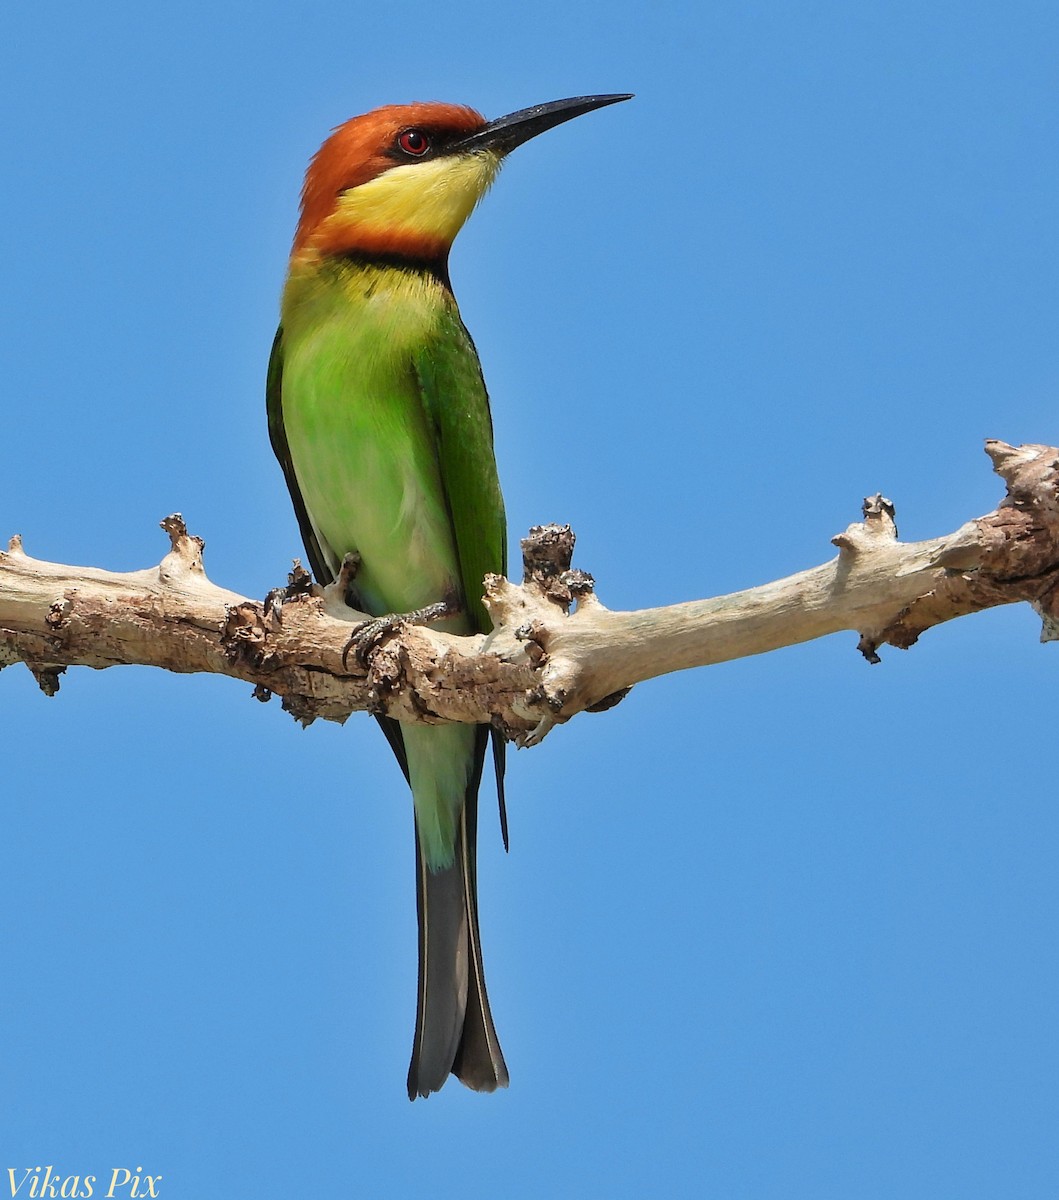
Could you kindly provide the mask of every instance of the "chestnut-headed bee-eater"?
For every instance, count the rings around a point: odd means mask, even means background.
[[[271,441],[290,490],[310,565],[323,585],[335,579],[346,555],[360,556],[350,602],[372,615],[414,613],[445,601],[445,628],[466,634],[491,628],[481,599],[485,574],[505,572],[505,517],[494,457],[490,408],[477,354],[449,286],[448,257],[454,238],[490,185],[509,151],[547,129],[628,96],[596,95],[545,103],[489,122],[470,108],[434,102],[387,106],[339,125],[314,156],[307,172],[268,376],[268,418]],[[475,855],[477,796],[489,734],[489,726],[410,724],[379,718],[413,793],[418,870],[419,974],[416,1032],[407,1083],[410,1099],[440,1090],[450,1072],[473,1090],[490,1091],[509,1082],[486,995],[478,926]],[[499,785],[503,779],[503,744],[493,742]]]

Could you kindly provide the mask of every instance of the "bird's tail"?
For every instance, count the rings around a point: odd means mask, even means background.
[[[419,978],[416,1032],[408,1078],[408,1097],[426,1096],[442,1087],[450,1072],[475,1091],[491,1091],[508,1084],[509,1078],[492,1019],[485,984],[477,914],[476,853],[477,794],[488,735],[487,726],[474,730],[474,762],[454,833],[455,851],[451,865],[431,870],[417,821],[416,836],[419,937]],[[414,757],[414,748],[406,742],[406,747]]]

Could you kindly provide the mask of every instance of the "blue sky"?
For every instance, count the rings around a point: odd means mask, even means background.
[[[9,1170],[51,1164],[64,1176],[143,1167],[168,1200],[445,1196],[1036,1200],[1059,1189],[1059,888],[1053,752],[1057,652],[1024,607],[961,620],[869,669],[849,635],[643,685],[610,714],[582,717],[510,763],[511,852],[504,857],[488,803],[481,824],[481,911],[490,996],[513,1079],[508,1092],[478,1097],[453,1084],[412,1106],[403,1093],[416,996],[411,809],[385,745],[369,719],[303,730],[234,681],[125,671],[67,674],[59,698],[47,701],[22,667],[0,674],[4,743],[0,833],[0,1196]],[[452,280],[489,381],[512,539],[542,520],[568,521],[610,607],[644,607],[741,588],[821,562],[868,492],[892,496],[903,537],[932,537],[995,505],[1001,491],[981,450],[983,438],[1056,442],[1059,158],[1059,12],[1049,3],[476,4],[179,5],[25,5],[3,17],[0,225],[4,439],[0,526],[39,557],[132,570],[161,558],[160,517],[179,509],[207,543],[207,570],[220,585],[262,597],[301,548],[264,425],[263,381],[304,164],[333,124],[377,104],[423,98],[470,102],[490,116],[571,94],[629,90],[637,100],[561,127],[518,151],[454,248]]]

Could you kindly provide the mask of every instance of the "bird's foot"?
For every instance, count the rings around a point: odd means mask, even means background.
[[[349,655],[353,653],[359,666],[366,669],[371,655],[385,639],[405,626],[420,626],[459,615],[461,610],[458,601],[450,598],[406,613],[387,614],[359,624],[354,628],[344,649],[342,657],[343,666],[347,668]]]

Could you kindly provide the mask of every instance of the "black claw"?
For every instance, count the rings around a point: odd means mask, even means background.
[[[369,657],[380,645],[382,641],[396,631],[408,621],[408,614],[389,614],[370,621],[361,623],[354,628],[343,651],[342,660],[344,669],[348,666],[348,657],[351,651],[355,653],[356,660],[362,669],[367,670]]]
[[[462,611],[457,598],[450,598],[407,613],[390,613],[356,625],[343,651],[342,660],[344,669],[348,667],[348,657],[351,651],[355,652],[357,661],[363,669],[367,669],[369,656],[376,650],[383,640],[405,625],[421,626],[435,621],[457,616]]]

